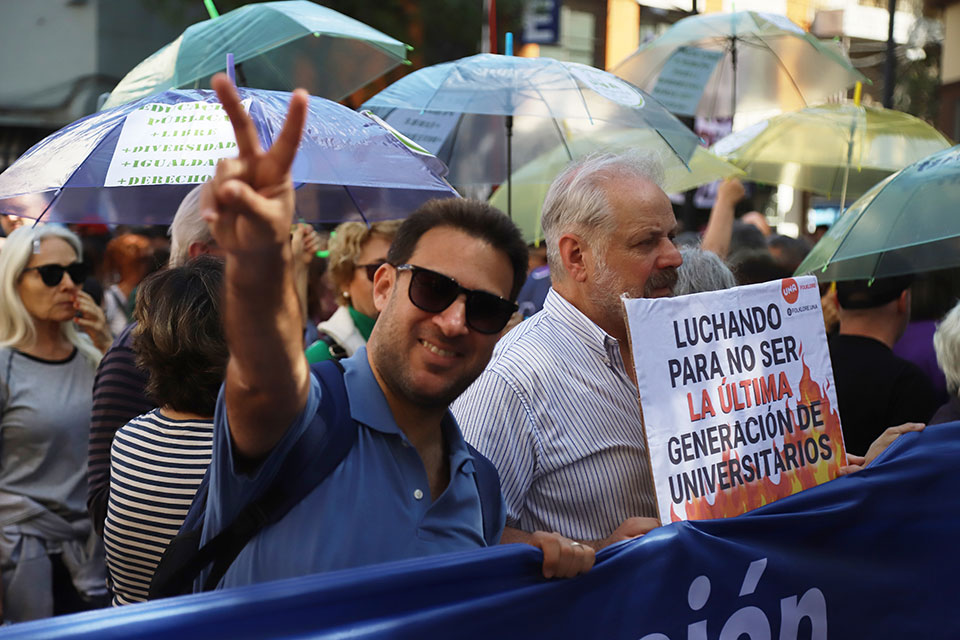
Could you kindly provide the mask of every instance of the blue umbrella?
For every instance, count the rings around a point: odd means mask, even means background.
[[[181,199],[190,189],[212,177],[217,159],[237,155],[233,131],[214,93],[206,90],[172,90],[86,117],[43,139],[0,175],[0,212],[60,222],[93,222],[139,224],[169,224]],[[308,221],[333,223],[348,220],[374,220],[402,218],[428,199],[456,196],[456,192],[432,169],[432,165],[374,120],[324,98],[311,97],[304,134],[292,168],[293,181],[297,186],[297,215]],[[281,130],[291,93],[240,89],[240,95],[257,127],[261,145],[266,149]]]
[[[558,145],[566,145],[571,134],[595,134],[605,129],[651,129],[657,133],[660,155],[665,161],[685,165],[697,146],[697,137],[649,95],[618,77],[590,66],[546,58],[529,58],[481,54],[421,69],[397,81],[362,105],[441,158],[450,168],[449,180],[456,185],[509,183],[513,163],[519,166]]]

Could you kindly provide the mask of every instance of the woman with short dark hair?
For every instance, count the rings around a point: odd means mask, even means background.
[[[137,322],[133,344],[139,366],[148,373],[147,394],[159,407],[132,420],[117,431],[111,450],[110,492],[104,531],[109,576],[114,605],[145,601],[154,572],[165,549],[180,528],[211,458],[214,408],[229,357],[220,317],[224,265],[220,259],[202,255],[179,267],[158,272],[145,279],[139,288],[134,316]]]

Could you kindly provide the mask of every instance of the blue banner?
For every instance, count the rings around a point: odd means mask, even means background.
[[[3,628],[0,638],[138,638],[381,637],[418,639],[445,637],[489,639],[546,637],[660,640],[779,640],[839,638],[953,638],[959,635],[954,611],[960,592],[956,544],[960,536],[960,490],[956,468],[960,455],[960,423],[950,423],[903,436],[867,470],[829,482],[733,519],[677,523],[604,551],[592,572],[572,580],[545,580],[539,577],[540,553],[522,545],[394,563],[69,616]]]

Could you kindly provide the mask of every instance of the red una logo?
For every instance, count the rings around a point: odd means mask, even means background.
[[[796,281],[790,277],[782,281],[781,292],[784,299],[788,304],[793,304],[797,301],[799,293],[799,289]]]

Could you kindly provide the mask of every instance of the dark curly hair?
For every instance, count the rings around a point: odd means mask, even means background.
[[[134,317],[138,323],[134,331],[133,346],[139,366],[148,373],[147,396],[161,407],[168,406],[179,412],[191,413],[207,417],[213,415],[219,389],[223,380],[229,354],[221,320],[223,277],[223,260],[203,254],[191,260],[183,266],[159,271],[146,278],[138,287]]]
[[[399,228],[387,254],[387,262],[396,266],[407,262],[415,250],[421,236],[435,227],[450,227],[471,236],[482,240],[503,253],[508,258],[513,270],[513,279],[510,300],[514,302],[527,277],[528,250],[521,233],[514,223],[504,213],[483,201],[459,198],[429,200],[410,215]]]

